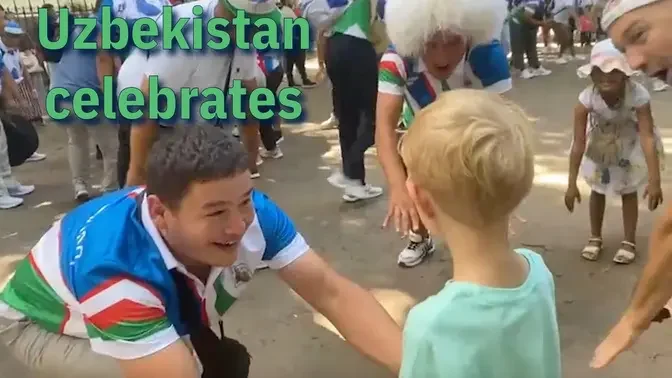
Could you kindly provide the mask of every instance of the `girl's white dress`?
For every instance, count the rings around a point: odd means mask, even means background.
[[[648,175],[648,170],[639,136],[636,109],[650,102],[650,96],[647,90],[640,84],[630,80],[626,85],[626,94],[619,108],[610,109],[593,84],[581,92],[578,100],[590,111],[586,130],[587,136],[586,149],[580,167],[580,173],[592,189],[601,194],[613,194],[620,195],[633,193],[639,190],[647,183]],[[654,134],[656,138],[656,149],[661,170],[663,169],[664,155],[662,142],[658,129],[654,127]]]

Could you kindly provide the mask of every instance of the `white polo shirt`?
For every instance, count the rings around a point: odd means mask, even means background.
[[[131,87],[140,87],[144,76],[158,75],[161,87],[170,89],[179,94],[181,88],[196,88],[200,92],[207,88],[213,87],[224,89],[230,64],[234,64],[231,69],[230,87],[237,80],[255,80],[256,54],[255,50],[245,50],[236,49],[232,60],[230,55],[222,51],[214,51],[207,48],[201,51],[187,51],[176,49],[172,51],[163,50],[158,48],[150,52],[134,49],[121,66],[117,79],[118,91]],[[179,5],[173,7],[173,19],[184,18],[194,19],[192,8],[197,5],[203,6],[203,13],[202,17],[204,26],[214,15],[214,11],[219,0],[201,0]],[[198,113],[199,105],[198,100],[194,99],[191,122],[196,123],[204,122]],[[162,14],[157,19],[160,26]],[[187,41],[191,40],[190,36],[186,36]]]

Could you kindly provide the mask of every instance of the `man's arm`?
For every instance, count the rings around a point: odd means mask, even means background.
[[[378,153],[378,157],[391,190],[405,190],[406,175],[404,166],[397,150],[398,136],[396,131],[401,114],[403,105],[403,96],[379,92],[377,101],[376,112],[376,119],[375,142]]]
[[[401,330],[387,313],[370,294],[349,280],[341,276],[328,266],[307,244],[303,237],[297,232],[291,219],[272,201],[262,193],[254,190],[252,197],[259,224],[266,242],[266,247],[262,259],[267,262],[270,268],[278,271],[279,275],[294,291],[328,319],[353,346],[372,359],[387,367],[396,374],[399,370],[401,361]]]
[[[279,275],[295,292],[329,320],[339,331],[344,338],[357,349],[375,361],[385,366],[394,373],[398,374],[401,364],[402,342],[402,334],[400,328],[372,295],[356,284],[340,275],[327,265],[314,251],[310,250],[290,264],[279,271]]]

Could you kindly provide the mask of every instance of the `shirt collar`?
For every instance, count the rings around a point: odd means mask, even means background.
[[[146,195],[144,195],[141,206],[141,217],[142,223],[157,247],[165,264],[169,270],[180,267],[183,268],[182,264],[178,262],[168,248],[150,216]]]

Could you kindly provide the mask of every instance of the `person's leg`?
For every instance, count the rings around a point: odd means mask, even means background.
[[[346,179],[344,200],[351,202],[376,197],[382,194],[382,188],[366,185],[365,176],[364,156],[367,149],[373,145],[374,139],[374,125],[375,105],[377,93],[377,63],[375,51],[372,45],[369,41],[348,36],[337,35],[329,49],[332,60],[342,57],[338,62],[338,75],[332,78],[334,86],[337,87],[338,109],[340,115],[339,134],[343,166],[343,173]],[[359,80],[351,80],[354,76]]]
[[[581,252],[582,257],[588,260],[594,261],[598,259],[602,251],[602,232],[604,215],[606,203],[605,195],[592,190],[589,199],[589,211],[591,235],[588,243]]]
[[[112,358],[92,352],[89,340],[50,333],[27,320],[7,322],[3,320],[0,326],[0,344],[3,348],[3,353],[7,349],[10,355],[31,374],[30,378],[124,378],[118,363]]]
[[[128,172],[130,161],[130,130],[131,126],[130,122],[121,120],[118,125],[118,139],[117,162],[117,175],[119,188],[123,188],[126,183],[126,177]]]
[[[10,183],[6,183],[5,180],[11,180],[12,174],[9,159],[6,135],[3,126],[1,119],[0,122],[0,210],[13,208],[23,204],[23,199],[16,197],[10,195],[7,185]]]
[[[297,53],[296,64],[298,70],[300,74],[302,81],[302,85],[305,87],[313,87],[317,84],[308,78],[306,69],[305,65],[306,61],[306,52],[302,50]]]
[[[266,151],[262,151],[262,157],[269,158],[279,158],[283,156],[277,145],[278,141],[282,136],[280,125],[281,120],[277,114],[279,110],[279,105],[276,105],[274,109],[274,117],[268,121],[268,125],[264,128],[263,124],[260,128],[261,139]],[[275,93],[281,84],[284,73],[281,67],[278,67],[275,71],[271,72],[266,78],[266,87]]]
[[[522,26],[519,22],[511,21],[509,24],[510,38],[510,42],[512,57],[512,66],[517,70],[521,71],[525,69],[524,55],[525,51],[523,40]]]
[[[638,201],[637,192],[622,195],[622,210],[624,233],[624,238],[618,251],[614,258],[614,262],[626,264],[630,263],[635,259],[636,253],[636,246],[635,241],[638,218]]]
[[[540,69],[540,63],[538,57],[536,42],[537,27],[529,25],[523,25],[523,41],[524,45],[525,53],[528,59],[528,66],[534,69]]]
[[[294,76],[293,72],[295,64],[296,59],[295,52],[291,50],[287,50],[286,52],[285,50],[285,58],[286,64],[285,71],[287,78],[288,84],[291,88],[295,86]]]
[[[117,162],[118,138],[114,135],[116,130],[113,124],[108,121],[101,121],[100,124],[93,126],[89,126],[94,140],[97,145],[97,150],[101,153],[103,164],[103,172],[101,186],[101,190],[104,192],[110,191],[116,189],[115,177],[117,176]]]
[[[66,131],[68,138],[68,160],[72,177],[72,182],[76,200],[81,201],[86,201],[89,197],[89,190],[88,181],[90,177],[89,140],[88,125],[80,123],[73,123],[66,126]]]

